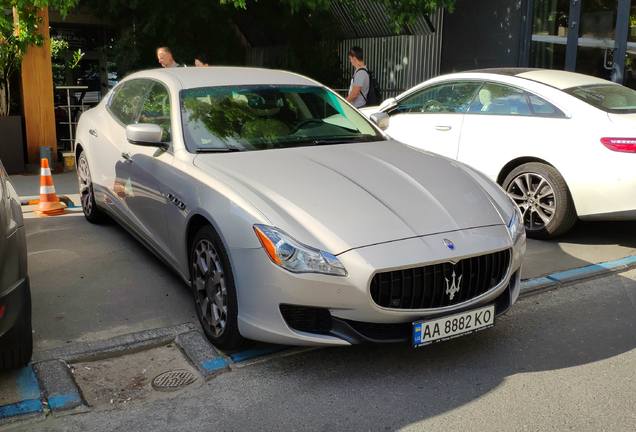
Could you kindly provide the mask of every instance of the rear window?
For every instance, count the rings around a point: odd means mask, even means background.
[[[569,94],[597,108],[610,113],[624,114],[631,113],[636,113],[636,91],[620,85],[604,84],[598,85],[575,87],[563,90]]]

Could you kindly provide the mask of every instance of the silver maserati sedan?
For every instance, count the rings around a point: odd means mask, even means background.
[[[334,92],[313,80],[285,71],[220,67],[163,69],[138,72],[121,81],[97,107],[83,114],[78,125],[76,154],[82,206],[87,219],[95,224],[108,215],[120,223],[175,271],[191,288],[197,313],[207,338],[220,349],[234,349],[251,340],[293,345],[344,345],[360,343],[408,341],[416,347],[489,328],[517,300],[526,239],[518,208],[498,185],[468,166],[389,139],[382,130],[388,115],[379,113],[369,120]]]

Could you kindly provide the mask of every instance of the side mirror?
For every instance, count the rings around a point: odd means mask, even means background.
[[[153,124],[131,124],[126,127],[126,139],[132,144],[150,147],[157,147],[165,149],[169,149],[169,144],[161,141],[163,132],[163,130],[160,126]]]
[[[381,130],[385,130],[389,127],[389,123],[390,117],[388,114],[381,112],[383,113],[375,113],[370,116],[371,121],[373,121]]]
[[[380,111],[386,112],[391,110],[396,107],[397,107],[397,102],[395,98],[389,98],[382,102],[382,103],[379,108]]]

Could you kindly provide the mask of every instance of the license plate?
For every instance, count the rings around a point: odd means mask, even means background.
[[[482,308],[469,311],[450,316],[428,321],[419,321],[413,323],[413,342],[415,348],[465,335],[494,326],[495,310],[494,304]]]

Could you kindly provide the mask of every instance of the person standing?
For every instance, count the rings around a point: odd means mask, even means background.
[[[159,47],[156,52],[159,63],[165,68],[169,68],[180,67],[180,65],[174,61],[171,50],[167,47]]]
[[[199,55],[195,57],[195,66],[198,67],[208,67],[210,63],[210,61],[209,57],[205,54],[199,54]]]
[[[351,83],[348,96],[346,98],[354,107],[359,108],[364,107],[367,103],[367,97],[370,86],[370,76],[365,65],[363,55],[363,51],[359,46],[355,46],[350,49],[348,54],[351,64],[355,67],[355,71]]]

